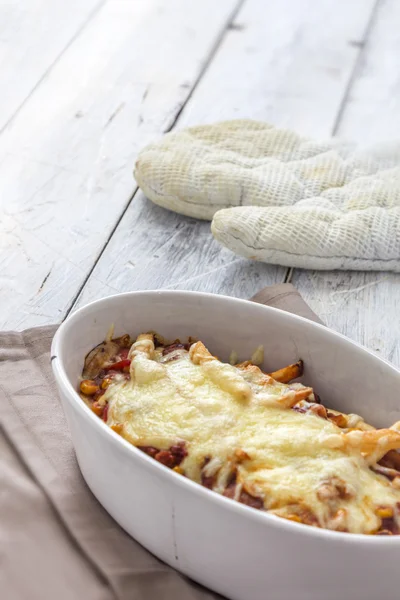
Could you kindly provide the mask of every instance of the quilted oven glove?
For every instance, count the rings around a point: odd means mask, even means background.
[[[211,228],[213,235],[221,244],[240,256],[279,265],[317,269],[400,270],[400,144],[361,150],[354,145],[332,140],[322,143],[301,136],[292,131],[276,128],[269,124],[246,120],[237,120],[195,127],[165,135],[161,141],[149,145],[140,153],[135,168],[135,179],[148,198],[160,206],[188,216],[212,221]]]

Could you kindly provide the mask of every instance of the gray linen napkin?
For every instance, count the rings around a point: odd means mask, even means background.
[[[217,595],[194,583],[157,559],[124,532],[103,509],[88,489],[79,471],[64,415],[58,399],[50,365],[50,345],[57,325],[27,330],[21,333],[10,332],[0,333],[0,582],[1,598],[5,600],[116,600],[196,600],[217,599]],[[291,284],[280,284],[263,289],[252,300],[288,311],[320,322]]]

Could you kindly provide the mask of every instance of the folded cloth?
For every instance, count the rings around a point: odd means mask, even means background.
[[[79,471],[65,418],[57,396],[50,365],[50,345],[57,326],[48,326],[20,332],[0,333],[0,596],[6,600],[75,600],[79,599],[92,600],[195,600],[216,599],[217,595],[194,583],[157,559],[119,527],[91,494]],[[253,300],[320,322],[291,284],[281,284],[266,288],[257,294]]]

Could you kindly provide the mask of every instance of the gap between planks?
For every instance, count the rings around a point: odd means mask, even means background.
[[[325,19],[335,7],[335,0],[325,0],[318,5],[322,9],[314,11],[312,23],[305,16],[308,0],[297,4],[297,0],[283,0],[278,8],[273,2],[266,3],[262,0],[248,0],[239,15],[239,26],[230,26],[232,30],[245,31],[240,37],[226,34],[223,42],[192,97],[184,106],[177,124],[179,128],[196,125],[199,121],[235,118],[255,118],[274,121],[285,127],[297,128],[301,122],[310,136],[330,136],[338,110],[359,53],[359,40],[363,38],[375,0],[368,0],[367,10],[362,1],[358,0],[353,15],[335,17],[329,37],[321,31]],[[139,207],[133,203],[79,296],[74,308],[102,294],[105,288],[123,291],[131,285],[135,288],[138,282],[152,289],[156,280],[147,277],[138,267],[135,275],[124,273],[124,268],[115,260],[119,244],[129,251],[134,249],[129,239],[130,227],[136,224],[135,218],[154,217],[156,225],[162,227],[160,209],[146,207],[144,196],[141,192],[136,196]],[[264,279],[264,285],[282,281],[286,270],[282,267],[274,281]],[[186,232],[199,234],[202,227],[186,222]],[[237,67],[240,63],[247,85],[238,84]],[[228,286],[242,280],[237,269]],[[323,59],[315,58],[317,46],[324,50]],[[267,23],[273,28],[272,36],[264,36]],[[172,230],[177,223],[165,214]],[[248,271],[243,277],[252,278],[251,268],[247,262]],[[174,287],[183,283],[181,271]],[[261,76],[260,72],[269,74],[270,83]],[[228,283],[218,287],[225,294]],[[161,278],[161,288],[167,284],[165,278]],[[170,248],[169,259],[173,258],[174,249]],[[190,276],[188,270],[183,268],[186,276]],[[253,262],[255,271],[260,268]],[[337,46],[338,52],[330,51]],[[281,95],[283,102],[276,101]],[[318,80],[324,84],[315,85]],[[142,246],[147,243],[143,237]],[[256,281],[260,280],[258,271]]]
[[[64,54],[0,138],[1,195],[2,201],[0,257],[2,286],[0,292],[3,327],[21,329],[61,320],[77,291],[136,187],[131,174],[131,164],[140,149],[166,130],[189,93],[222,30],[238,4],[238,0],[204,0],[193,2],[189,9],[185,0],[172,0],[165,9],[163,0],[140,0],[132,3],[125,0],[109,0]],[[71,0],[71,3],[90,5],[78,22],[72,24],[55,49],[54,35],[47,36],[42,45],[45,49],[49,37],[53,50],[12,104],[4,120],[12,113],[99,0]],[[46,33],[57,19],[52,12],[42,28]],[[39,294],[40,285],[52,265],[53,270]],[[163,53],[159,51],[160,39],[166,39]],[[10,53],[13,37],[10,29]]]
[[[228,17],[225,24],[221,29],[220,33],[216,38],[215,42],[211,49],[203,66],[194,82],[190,91],[185,100],[180,107],[170,124],[163,133],[168,133],[173,129],[185,107],[192,97],[198,85],[203,77],[206,73],[214,57],[222,43],[226,34],[232,26],[235,20],[246,0],[238,0],[231,13]],[[81,285],[72,299],[70,305],[66,311],[62,320],[65,320],[71,312],[79,297],[93,273],[98,263],[102,257],[109,243],[124,217],[135,197],[141,190],[136,186],[127,201],[111,232],[110,233]],[[103,3],[108,0],[102,0]]]
[[[96,15],[109,0],[99,0],[87,17],[71,37],[62,49],[48,66],[22,101],[16,108],[0,129],[0,135],[5,131],[8,126],[12,123],[20,111],[29,100],[32,95],[57,64],[63,55],[78,38]]]

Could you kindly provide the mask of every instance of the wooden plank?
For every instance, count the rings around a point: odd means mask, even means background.
[[[140,193],[135,196],[132,207],[127,213],[80,296],[79,305],[107,294],[121,291],[145,289],[184,289],[226,294],[246,298],[254,294],[256,290],[271,282],[279,281],[283,273],[280,269],[271,274],[270,266],[252,263],[235,256],[227,250],[220,247],[211,236],[209,223],[180,216],[153,205]]]
[[[294,273],[292,280],[307,301],[328,325],[366,346],[400,367],[400,320],[398,316],[400,275],[391,273],[337,272],[298,272]],[[397,0],[387,0],[379,5],[375,22],[364,48],[360,63],[338,130],[338,135],[370,144],[374,142],[399,138],[400,114],[400,81],[395,57],[400,54],[400,38],[398,34],[398,24],[400,20],[400,6]]]
[[[3,0],[0,3],[0,91],[0,131],[15,114],[38,83],[93,16],[96,11],[103,4],[104,0],[49,0],[30,0],[26,3],[22,0],[7,1]]]
[[[237,5],[239,0],[203,0],[189,3],[183,0],[151,0],[111,0],[105,3],[36,89],[0,137],[0,318],[2,327],[21,328],[60,320],[65,314],[135,189],[132,172],[135,155],[142,146],[171,126]]]
[[[280,125],[288,125],[326,136],[334,123],[359,50],[351,41],[359,39],[366,26],[373,1],[355,0],[346,12],[337,10],[336,0],[324,0],[314,3],[309,0],[248,0],[240,11],[178,121],[178,127],[229,118],[248,117],[274,121]],[[263,286],[283,280],[286,270],[241,259],[219,246],[211,237],[209,224],[174,215],[147,202],[139,192],[132,203],[79,298],[77,306],[111,292],[164,287],[204,291],[249,297]]]
[[[269,121],[279,126],[296,128],[305,135],[330,136],[345,92],[359,54],[358,40],[362,40],[375,0],[353,0],[346,4],[346,11],[338,9],[337,0],[278,0],[248,0],[235,21],[221,48],[200,84],[191,102],[187,104],[179,121],[179,127],[194,123],[209,122],[232,118],[250,118]]]
[[[397,62],[397,58],[400,47],[399,25],[400,19],[400,3],[396,0],[381,0],[378,4],[373,25],[368,40],[361,42],[361,59],[348,98],[338,129],[338,135],[351,138],[366,144],[391,140],[400,141],[400,76]]]

